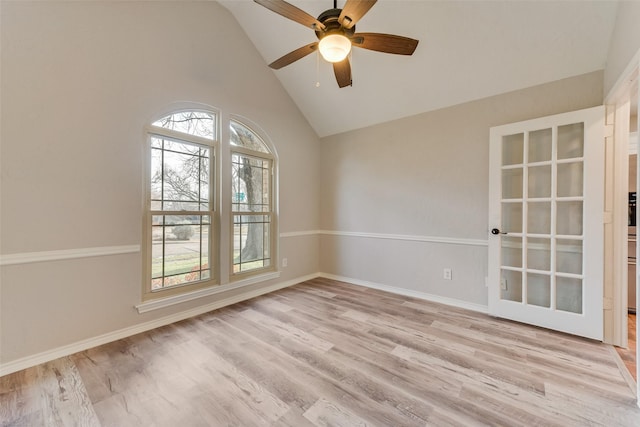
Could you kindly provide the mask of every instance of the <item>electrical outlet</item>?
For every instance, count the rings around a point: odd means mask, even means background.
[[[452,280],[452,269],[448,268],[445,268],[443,272],[443,278],[446,280]]]
[[[287,258],[283,258],[282,261],[282,267],[287,267],[288,265],[288,260]]]
[[[506,278],[502,278],[500,283],[501,287],[501,290],[507,290],[507,280]]]

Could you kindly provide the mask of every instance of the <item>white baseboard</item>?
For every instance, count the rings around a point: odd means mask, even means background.
[[[486,314],[488,313],[488,306],[468,302],[455,299],[397,287],[341,276],[325,273],[320,273],[320,277],[341,281],[374,289],[380,290],[396,294],[443,304]]]
[[[215,302],[154,320],[118,330],[67,345],[33,355],[25,357],[0,365],[0,377],[15,372],[66,356],[143,332],[173,323],[211,311],[246,300],[300,283],[320,276],[319,272],[283,282],[263,287],[238,295],[220,300]]]
[[[443,304],[455,307],[483,313],[487,313],[488,307],[455,299],[376,283],[332,274],[319,272],[311,274],[257,289],[252,291],[224,299],[202,306],[129,327],[118,330],[43,352],[25,357],[0,365],[0,377],[15,372],[98,346],[192,317],[281,289],[309,280],[320,277],[346,282],[366,287]]]

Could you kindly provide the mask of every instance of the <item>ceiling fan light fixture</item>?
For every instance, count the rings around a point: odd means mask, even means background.
[[[347,57],[351,49],[351,41],[345,36],[341,34],[328,34],[321,39],[319,43],[319,50],[323,58],[327,61],[333,63],[340,62]]]

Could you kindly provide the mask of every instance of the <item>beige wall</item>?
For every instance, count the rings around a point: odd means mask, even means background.
[[[352,279],[450,298],[479,305],[487,305],[487,289],[484,283],[487,261],[487,248],[475,243],[487,240],[489,127],[598,105],[602,103],[602,71],[584,75],[472,102],[322,139],[321,176],[321,228],[338,234],[325,233],[321,237],[321,268],[323,272]],[[437,243],[406,240],[425,238],[459,239],[461,244]],[[453,269],[453,281],[443,280],[443,268]],[[377,236],[366,236],[361,233],[371,233]]]
[[[144,126],[154,116],[176,102],[191,101],[218,107],[226,121],[231,113],[241,115],[260,125],[278,150],[280,165],[280,233],[318,229],[318,174],[319,140],[229,12],[215,2],[1,2],[1,195],[1,255],[88,248],[136,245],[142,244]],[[140,315],[133,306],[140,303],[142,259],[139,253],[2,266],[1,274],[1,317],[0,362],[4,363],[208,304],[240,291],[194,301]],[[280,279],[259,286],[270,285],[318,272],[318,238],[314,234],[281,238],[280,255],[290,260]],[[222,263],[229,260],[223,246]],[[230,193],[222,182],[223,195]]]

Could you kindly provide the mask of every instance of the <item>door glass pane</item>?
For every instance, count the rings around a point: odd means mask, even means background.
[[[551,268],[551,240],[543,238],[527,238],[527,268],[531,269],[549,271]]]
[[[502,218],[501,231],[508,233],[522,233],[522,205],[521,201],[516,203],[502,203]]]
[[[556,246],[556,271],[562,273],[582,274],[583,245],[581,240],[574,240],[558,239]]]
[[[568,202],[557,202],[557,228],[556,233],[559,235],[582,235],[583,227],[583,201],[570,201]]]
[[[572,163],[557,164],[557,196],[562,197],[583,196],[583,162],[574,162]]]
[[[531,234],[550,234],[551,214],[551,204],[548,202],[529,202],[528,205],[527,232]]]
[[[502,165],[523,164],[523,158],[524,134],[522,133],[511,135],[503,136],[502,141]]]
[[[552,141],[552,130],[549,128],[535,131],[529,133],[529,137],[528,162],[530,163],[544,161],[551,161]]]
[[[527,276],[527,303],[533,305],[549,308],[550,306],[550,276],[538,274],[528,273]]]
[[[501,241],[502,249],[502,265],[505,266],[518,267],[522,267],[522,238],[516,237],[504,236]]]
[[[502,171],[502,199],[518,199],[523,197],[523,171],[521,167],[516,169],[506,169]]]
[[[522,296],[522,273],[518,271],[502,270],[501,273],[501,299],[506,300],[521,302],[523,301]]]
[[[549,165],[544,166],[528,167],[528,197],[531,198],[551,197],[551,166]]]
[[[560,159],[583,157],[584,151],[584,123],[579,123],[571,124],[558,127],[557,146],[557,158]]]
[[[559,310],[582,314],[582,298],[583,292],[581,279],[568,278],[564,277],[556,277],[556,308]]]

